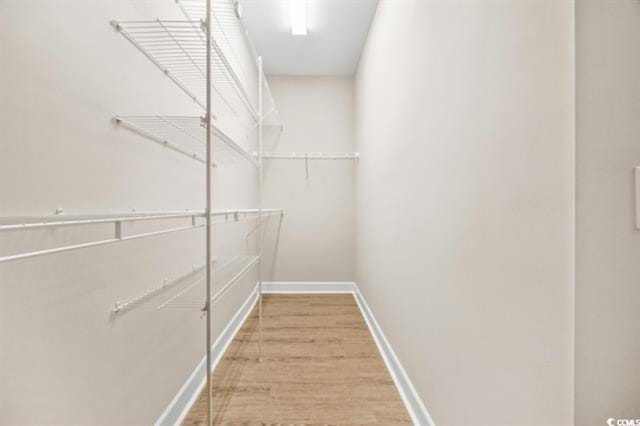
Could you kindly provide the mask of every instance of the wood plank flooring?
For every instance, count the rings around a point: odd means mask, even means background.
[[[258,346],[257,313],[255,309],[240,330],[213,374],[214,394],[214,424],[329,424],[352,425],[375,424],[411,424],[410,418],[392,381],[363,318],[352,295],[274,295],[265,295],[263,303],[263,362],[257,363]],[[206,425],[206,393],[202,392],[185,420],[184,425]]]

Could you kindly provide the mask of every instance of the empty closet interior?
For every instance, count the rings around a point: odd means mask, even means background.
[[[3,362],[14,367],[2,379],[3,424],[135,424],[214,423],[221,415],[209,374],[219,363],[242,324],[257,323],[250,335],[258,341],[247,356],[264,370],[272,368],[262,333],[275,337],[263,315],[263,294],[277,287],[276,281],[353,282],[354,234],[353,170],[359,160],[353,144],[353,89],[348,77],[269,78],[242,21],[242,5],[236,0],[199,0],[155,1],[121,0],[109,3],[69,2],[68,7],[53,3],[4,5],[3,37],[16,36],[3,59],[3,72],[17,84],[3,86],[3,97],[15,100],[15,115],[3,123],[3,134],[13,133],[20,145],[4,144],[3,181],[15,181],[17,185],[3,185],[1,259],[6,335],[17,343],[3,351]],[[272,83],[295,119],[290,130],[283,120]],[[37,31],[20,32],[16,24],[34,19],[43,23]],[[38,129],[18,118],[25,113],[39,122]],[[297,112],[294,96],[302,96],[307,107]],[[389,378],[381,362],[382,377]],[[199,394],[205,402],[195,406]]]
[[[640,7],[637,1],[442,0],[0,0],[0,425],[192,425],[231,424],[602,425],[608,419],[639,418],[640,368],[638,364],[639,189]]]

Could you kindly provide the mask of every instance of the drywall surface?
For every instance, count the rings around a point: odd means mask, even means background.
[[[356,281],[436,423],[449,426],[569,425],[573,423],[574,237],[574,11],[571,1],[531,0],[410,0],[380,2],[356,77],[356,139],[361,158],[356,177],[357,210]]]
[[[271,236],[280,236],[278,241],[270,240],[268,246],[274,248],[275,257],[265,260],[266,281],[354,281],[355,209],[354,176],[357,165],[352,161],[315,160],[309,162],[309,181],[306,180],[305,162],[300,160],[265,160],[263,204],[286,207],[287,211],[279,233],[271,232]],[[265,138],[265,150],[288,152],[305,152],[309,151],[344,152],[354,151],[353,79],[337,77],[272,77],[268,80],[285,127],[282,135],[276,145],[273,138]]]
[[[640,419],[640,230],[635,228],[634,167],[640,165],[640,41],[640,3],[633,0],[602,1],[598,0],[578,0],[576,5],[577,169],[576,322],[576,394],[575,425],[588,426],[604,425],[608,419]]]
[[[0,2],[0,214],[2,218],[52,215],[57,208],[64,208],[64,216],[194,209],[205,208],[205,165],[118,126],[111,119],[117,114],[203,115],[203,111],[141,53],[110,25],[110,20],[185,19],[173,0],[109,1],[70,0],[65,2],[8,0]],[[205,325],[201,310],[204,299],[204,283],[196,283],[166,307],[158,308],[167,297],[164,293],[115,316],[111,311],[117,301],[124,302],[161,285],[167,279],[187,278],[193,267],[204,265],[204,232],[201,228],[0,264],[0,424],[7,425],[130,425],[153,424],[205,354]],[[0,255],[114,237],[113,224],[0,233]],[[256,208],[256,168],[239,163],[215,169],[214,208]],[[245,222],[215,226],[215,255],[222,259],[255,253],[255,236],[246,237],[255,224]],[[216,336],[256,283],[257,271],[252,271],[215,307],[214,328]],[[125,233],[139,233],[190,225],[190,219],[126,224]],[[224,275],[233,275],[233,267],[228,267]]]

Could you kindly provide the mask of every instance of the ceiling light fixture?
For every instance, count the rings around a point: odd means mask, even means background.
[[[306,0],[290,0],[290,9],[291,31],[291,35],[307,35],[307,15]]]

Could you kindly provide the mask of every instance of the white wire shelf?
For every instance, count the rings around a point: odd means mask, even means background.
[[[224,52],[229,61],[240,76],[248,79],[248,75],[257,71],[257,69],[247,70],[243,65],[237,53],[237,47],[239,44],[246,48],[255,66],[258,56],[256,50],[250,41],[242,21],[236,12],[237,1],[233,0],[215,0],[212,4],[211,8],[212,24],[212,31],[213,37]],[[182,11],[185,17],[189,21],[205,22],[206,18],[206,0],[176,0],[176,3]]]
[[[302,160],[359,160],[359,152],[281,152],[269,151],[262,153],[262,159]],[[254,156],[258,155],[255,151]]]
[[[262,160],[303,160],[305,167],[305,178],[308,183],[310,180],[310,161],[317,160],[345,160],[354,161],[358,163],[360,156],[358,152],[274,152],[263,152],[261,156]],[[254,152],[254,156],[259,154]]]
[[[119,21],[113,20],[112,25],[200,106],[206,110],[206,49],[206,35],[203,30],[201,21]],[[258,121],[257,109],[245,86],[218,44],[213,37],[211,41],[212,51],[212,86],[214,97],[218,102],[214,103],[214,114],[221,116],[241,116],[243,111],[247,112],[254,121]]]
[[[233,0],[217,0],[212,3],[211,9],[214,19],[213,23],[214,31],[216,26],[224,28],[227,37],[236,39],[243,38],[245,34],[243,27],[236,25],[239,21],[236,11],[236,2]],[[176,3],[180,8],[188,20],[201,21],[206,19],[206,0],[176,0]]]
[[[251,57],[252,64],[258,64],[258,54],[249,37],[241,18],[237,13],[238,1],[234,0],[215,0],[211,6],[213,25],[213,37],[228,59],[233,68],[247,85],[251,81],[257,84],[258,78],[255,67],[247,69],[247,62],[241,60],[236,53],[239,45],[246,47]],[[263,101],[262,110],[264,114],[262,119],[263,125],[281,127],[281,122],[278,111],[266,78],[263,78]],[[206,17],[206,0],[175,0],[188,21],[204,21]]]
[[[260,262],[260,256],[239,256],[228,261],[219,267],[213,269],[214,274],[213,281],[214,283],[213,294],[210,299],[210,305],[213,307],[223,299],[226,294],[249,272]],[[205,282],[206,276],[201,276],[200,278],[185,286],[158,305],[157,304],[156,309],[174,308],[181,309],[197,309],[205,312],[205,305],[206,297],[195,292],[199,284]]]
[[[193,276],[200,274],[206,265],[196,268],[194,267],[192,271],[185,275],[171,280],[167,279],[164,279],[162,284],[158,286],[150,288],[145,292],[124,302],[116,301],[112,310],[110,311],[114,314],[116,314],[127,311],[149,300],[155,296],[184,281],[187,280]]]
[[[53,228],[73,226],[107,224],[113,224],[113,235],[108,238],[40,250],[11,254],[0,257],[0,263],[73,250],[86,248],[166,234],[180,231],[203,228],[207,225],[203,219],[207,216],[204,211],[186,211],[184,212],[159,212],[134,214],[97,215],[89,217],[77,217],[61,218],[61,216],[30,218],[23,218],[19,223],[6,219],[0,219],[0,231],[22,231],[46,228]],[[251,220],[277,215],[284,216],[285,209],[237,209],[235,210],[222,210],[214,211],[211,216],[215,219],[211,222],[214,225]],[[168,228],[149,232],[126,234],[123,228],[123,223],[132,222],[159,220],[167,219],[185,219],[189,222]]]
[[[201,309],[206,298],[203,294],[194,294],[197,289],[204,286],[206,278],[205,272],[206,264],[195,267],[187,273],[173,279],[165,278],[160,285],[150,288],[146,291],[125,301],[117,301],[111,310],[111,314],[121,314],[137,307],[143,307],[151,309],[180,308],[196,308]],[[212,263],[214,282],[222,282],[212,298],[212,306],[223,297],[259,260],[259,256],[245,255],[214,258]],[[159,297],[163,299],[154,302]]]
[[[185,116],[137,115],[119,115],[114,118],[116,122],[168,148],[206,164],[206,124],[203,117]],[[214,166],[221,164],[232,163],[239,161],[246,160],[257,167],[258,163],[252,154],[238,144],[215,125],[212,126],[215,157]]]

